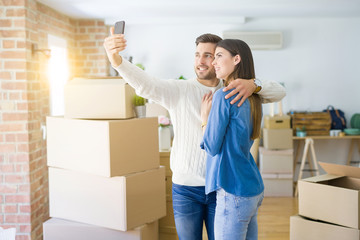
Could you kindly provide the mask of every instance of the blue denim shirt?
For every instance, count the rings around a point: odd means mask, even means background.
[[[225,95],[231,91],[223,92],[221,88],[213,95],[212,105],[203,139],[201,143],[201,148],[207,152],[206,167],[206,179],[205,190],[207,194],[221,188],[234,195],[246,197],[255,196],[263,192],[264,188],[263,182],[257,166],[250,152],[250,149],[253,143],[251,139],[252,129],[253,129],[251,115],[250,103],[248,99],[243,103],[241,107],[237,107],[237,104],[231,105],[230,102],[235,96],[226,100]]]

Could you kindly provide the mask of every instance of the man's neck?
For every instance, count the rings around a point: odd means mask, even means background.
[[[197,81],[203,85],[207,86],[208,87],[216,87],[219,83],[220,80],[216,78],[212,79],[201,79],[197,78]]]

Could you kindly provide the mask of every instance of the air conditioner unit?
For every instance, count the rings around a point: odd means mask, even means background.
[[[263,50],[278,49],[282,48],[283,41],[282,32],[251,32],[229,31],[225,31],[227,32],[223,32],[223,38],[226,39],[238,39],[242,40],[247,43],[252,50]]]

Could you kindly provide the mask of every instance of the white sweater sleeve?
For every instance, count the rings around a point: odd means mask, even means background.
[[[262,88],[260,92],[258,93],[261,97],[262,98],[262,102],[265,103],[277,102],[281,100],[285,97],[286,93],[285,89],[282,85],[277,82],[273,81],[267,81],[261,80],[262,84]]]
[[[117,67],[115,68],[119,73],[122,78],[131,86],[133,87],[138,95],[156,102],[168,109],[172,105],[176,104],[180,95],[180,89],[178,85],[175,80],[164,80],[149,76],[145,71],[127,61],[128,60],[123,59],[122,63]]]

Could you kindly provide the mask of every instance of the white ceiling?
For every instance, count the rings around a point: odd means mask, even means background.
[[[360,0],[38,0],[42,3],[51,7],[56,10],[74,18],[89,18],[104,19],[107,24],[112,24],[119,20],[125,20],[127,24],[172,24],[187,23],[191,24],[198,23],[244,23],[247,18],[276,17],[360,17]]]

